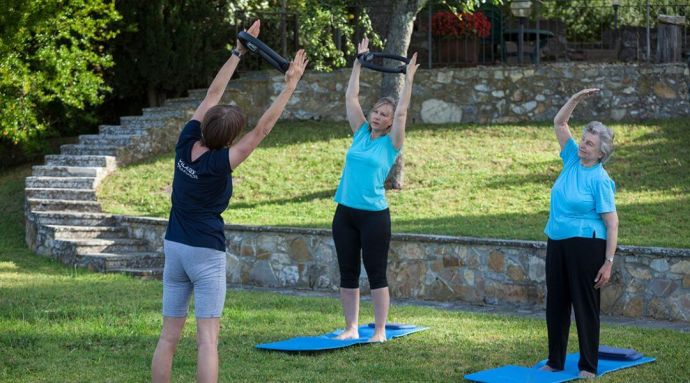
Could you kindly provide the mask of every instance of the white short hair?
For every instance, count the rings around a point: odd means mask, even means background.
[[[613,130],[602,123],[598,121],[590,121],[585,127],[583,131],[583,137],[585,133],[596,135],[600,138],[600,148],[599,148],[603,155],[600,161],[602,164],[607,162],[612,154],[614,150],[613,139],[614,141],[614,134]]]

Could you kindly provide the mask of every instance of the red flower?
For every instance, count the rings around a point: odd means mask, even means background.
[[[474,34],[476,36],[484,38],[489,36],[491,31],[491,24],[487,17],[482,12],[470,13],[464,13],[456,14],[444,11],[440,11],[435,13],[432,17],[432,34],[435,36],[450,36],[461,37]]]

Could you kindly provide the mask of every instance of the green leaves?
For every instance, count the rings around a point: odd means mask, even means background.
[[[54,132],[70,109],[82,110],[102,102],[104,93],[110,90],[103,80],[104,71],[113,65],[112,58],[104,52],[104,44],[118,33],[112,27],[112,23],[120,18],[113,4],[100,0],[92,1],[74,0],[70,1],[48,0],[33,1],[9,0],[9,4],[0,9],[0,140],[28,147],[36,144],[32,140],[48,133]]]
[[[361,12],[355,19],[354,10],[348,7],[349,2],[337,0],[326,1],[306,0],[298,9],[300,24],[300,41],[307,51],[313,68],[320,71],[329,71],[335,68],[346,66],[346,58],[354,55],[356,48],[353,39],[356,27],[362,28],[365,34],[370,37],[371,45],[382,48],[381,40],[373,31],[367,12]]]
[[[371,47],[382,48],[383,44],[380,38],[373,30],[369,16],[365,9],[354,6],[352,1],[340,0],[286,0],[286,12],[297,14],[299,33],[299,45],[308,53],[311,69],[319,71],[326,71],[345,66],[348,57],[354,56],[356,48],[354,40],[356,32],[362,33],[369,37]],[[242,12],[253,20],[258,17],[263,17],[262,22],[261,40],[270,44],[274,41],[279,41],[280,30],[274,28],[279,23],[277,15],[281,13],[281,1],[258,1],[244,0],[231,6],[233,12]],[[273,29],[268,29],[266,25],[274,25]],[[288,52],[289,56],[295,52]]]
[[[112,46],[112,53],[117,64],[113,84],[115,92],[120,99],[141,101],[144,95],[148,95],[148,106],[156,106],[168,95],[175,95],[194,87],[205,87],[230,54],[228,44],[232,47],[235,43],[232,34],[235,30],[229,21],[230,0],[188,0],[182,1],[160,0],[151,0],[143,2],[138,0],[119,0],[116,7],[123,17],[119,25],[122,32]],[[129,102],[139,107],[136,102]]]

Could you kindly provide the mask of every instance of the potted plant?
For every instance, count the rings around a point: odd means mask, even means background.
[[[431,24],[432,34],[435,38],[435,49],[433,53],[436,62],[440,63],[466,65],[477,65],[479,56],[479,38],[485,38],[489,36],[491,32],[491,23],[487,17],[481,12],[469,13],[454,13],[446,11],[440,11],[433,14]]]

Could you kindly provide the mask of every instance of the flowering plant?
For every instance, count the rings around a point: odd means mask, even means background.
[[[447,36],[462,37],[471,35],[475,35],[482,38],[489,37],[491,30],[491,24],[488,18],[481,12],[469,13],[465,12],[457,14],[445,11],[438,11],[432,17],[432,34],[435,36]]]

